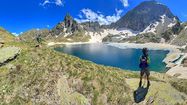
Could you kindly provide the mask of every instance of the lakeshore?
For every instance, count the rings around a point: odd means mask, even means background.
[[[133,48],[136,49],[141,49],[145,47],[146,47],[150,50],[164,50],[169,51],[169,52],[163,61],[165,64],[166,62],[166,66],[168,69],[166,73],[167,74],[171,76],[175,76],[175,77],[187,79],[187,70],[186,68],[181,66],[182,61],[186,56],[187,58],[186,54],[182,53],[179,49],[181,48],[180,46],[170,45],[171,44],[155,43],[147,43],[143,44],[129,43],[104,43],[110,46],[117,47],[121,49]],[[52,42],[48,43],[48,46],[61,45],[65,44],[66,45],[70,45],[87,44],[91,44],[91,42],[72,42],[74,43],[68,42],[61,42],[53,43],[55,42]],[[181,57],[182,56],[184,57]]]
[[[179,49],[181,49],[181,47],[179,46],[172,45],[168,44],[156,43],[147,43],[143,44],[127,43],[110,43],[107,45],[113,46],[124,49],[127,48],[132,48],[141,49],[145,47],[146,47],[151,50],[168,50],[169,52],[163,61],[165,64],[166,62],[166,66],[168,69],[166,73],[167,74],[171,76],[174,76],[178,78],[187,79],[187,67],[183,67],[182,64],[183,59],[187,57],[187,54],[186,53],[182,53]]]

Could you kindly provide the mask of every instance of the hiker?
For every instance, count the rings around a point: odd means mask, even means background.
[[[39,48],[41,47],[42,39],[40,34],[36,36],[36,40],[38,44],[34,47],[38,47],[36,48],[40,47]]]
[[[141,70],[140,74],[140,78],[139,87],[141,87],[142,83],[142,79],[145,74],[147,78],[147,87],[151,86],[150,85],[150,83],[149,79],[150,73],[149,69],[150,59],[148,53],[148,49],[147,48],[143,48],[142,51],[143,54],[142,55],[140,58],[140,62],[139,66]]]
[[[42,40],[41,38],[41,35],[38,35],[36,38],[37,41],[40,45]]]

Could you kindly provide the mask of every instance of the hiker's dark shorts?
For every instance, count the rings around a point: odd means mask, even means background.
[[[149,72],[148,68],[144,68],[146,69],[142,69],[140,73],[140,74],[142,77],[145,73],[147,77],[148,76],[150,75],[150,70]]]

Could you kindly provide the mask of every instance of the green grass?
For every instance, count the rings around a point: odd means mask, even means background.
[[[127,75],[132,75],[133,73],[128,72],[121,74],[122,71],[118,72],[114,72],[119,70],[119,69],[101,66],[88,61],[83,61],[78,58],[67,55],[68,54],[59,53],[51,49],[43,47],[41,48],[37,48],[30,46],[19,44],[14,44],[23,49],[19,56],[13,61],[9,63],[15,67],[11,71],[5,66],[0,68],[4,72],[0,72],[1,77],[0,78],[0,84],[2,87],[6,87],[6,91],[0,90],[2,94],[4,98],[0,98],[1,102],[0,103],[4,103],[6,100],[10,101],[10,104],[14,100],[28,102],[32,96],[33,98],[35,94],[35,88],[37,87],[42,94],[46,93],[47,89],[48,88],[44,88],[45,85],[49,85],[49,81],[54,81],[54,82],[58,80],[60,75],[66,75],[70,78],[81,79],[82,82],[83,80],[85,85],[83,89],[78,92],[82,93],[86,97],[90,95],[95,92],[92,90],[103,91],[95,96],[95,98],[101,96],[102,92],[103,93],[109,94],[105,91],[110,91],[115,90],[119,93],[118,98],[122,96],[121,91],[124,91],[130,88],[126,84],[123,78]],[[5,96],[12,96],[17,95],[10,100],[9,100],[4,97]],[[56,85],[51,85],[50,89],[56,90]],[[28,96],[24,96],[24,100],[20,99],[21,95],[23,98],[22,94],[28,94]],[[116,97],[113,97],[112,100],[113,103],[117,102]],[[99,84],[94,86],[93,83]],[[94,103],[98,103],[95,99]],[[6,73],[8,69],[9,73]],[[131,94],[128,91],[127,94]],[[94,101],[94,96],[92,100]],[[24,89],[28,88],[29,90]],[[118,87],[116,90],[116,86]],[[108,88],[108,90],[105,89]]]
[[[175,88],[181,92],[183,92],[187,94],[187,80],[183,79],[185,80],[177,79],[173,79],[175,80],[170,81],[170,84]]]
[[[15,60],[8,63],[7,65],[0,67],[0,104],[6,104],[10,105],[14,104],[21,105],[26,104],[33,105],[31,104],[43,105],[47,104],[48,101],[53,104],[58,103],[63,100],[58,97],[64,97],[63,94],[58,94],[58,90],[57,85],[60,78],[65,77],[64,79],[68,81],[68,84],[62,84],[60,85],[63,89],[65,85],[67,90],[73,90],[73,93],[69,92],[65,93],[68,97],[72,97],[72,99],[68,98],[67,102],[71,102],[73,98],[75,103],[83,103],[79,105],[83,105],[89,99],[93,105],[101,105],[105,102],[112,105],[124,105],[133,103],[133,96],[132,98],[133,89],[126,83],[126,79],[133,78],[139,78],[139,73],[135,72],[126,71],[116,68],[99,65],[89,61],[82,60],[76,57],[71,56],[63,53],[57,52],[52,49],[48,48],[44,45],[40,48],[35,48],[36,43],[33,43],[13,42],[6,44],[6,46],[13,45],[21,48],[22,50],[19,56]],[[152,73],[151,80],[154,81],[161,81],[168,82],[170,78],[159,73]],[[105,95],[106,99],[102,99]],[[36,101],[39,97],[40,100]]]
[[[13,41],[15,37],[16,36],[14,36],[3,28],[1,26],[0,29],[0,41],[7,42]]]

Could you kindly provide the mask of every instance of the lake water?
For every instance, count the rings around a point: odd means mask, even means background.
[[[98,64],[102,64],[103,65],[116,67],[127,70],[131,70],[136,71],[140,70],[139,67],[139,59],[142,53],[141,49],[130,49],[132,48],[126,49],[122,49],[104,44],[83,44],[79,45],[67,45],[63,47],[59,47],[54,49],[57,51],[58,51],[66,53],[80,58],[85,60],[89,60]],[[166,70],[165,65],[166,67],[165,63],[162,62],[163,60],[169,52],[170,51],[158,50],[150,50],[149,53],[151,61],[150,68],[151,71],[163,72]]]

